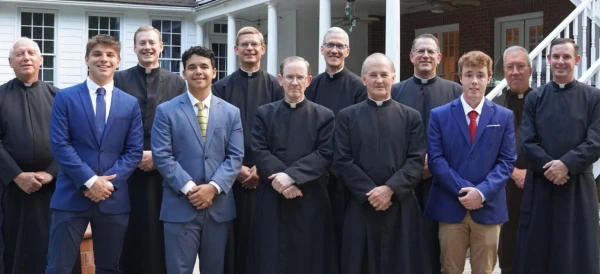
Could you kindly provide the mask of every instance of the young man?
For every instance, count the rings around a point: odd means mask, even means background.
[[[179,76],[159,67],[159,57],[164,48],[160,32],[151,26],[146,25],[138,28],[134,35],[134,51],[138,59],[138,65],[126,70],[116,72],[114,80],[115,86],[123,90],[137,99],[140,106],[144,132],[144,151],[141,163],[128,180],[131,209],[129,223],[121,258],[121,271],[126,274],[135,274],[139,273],[152,274],[166,274],[164,246],[163,224],[159,219],[163,188],[160,173],[156,171],[153,163],[150,142],[151,130],[155,115],[156,106],[171,99],[185,91],[186,87],[185,81]]]
[[[236,216],[233,193],[231,188],[240,170],[243,157],[243,134],[239,111],[236,107],[211,94],[211,83],[217,72],[214,66],[214,53],[209,49],[195,45],[183,53],[182,58],[184,69],[182,73],[188,85],[188,91],[157,107],[151,140],[154,164],[164,178],[164,187],[160,219],[164,222],[165,257],[168,274],[191,274],[198,254],[200,258],[200,273],[223,274],[225,250],[229,228],[232,221]]]
[[[337,251],[335,247],[333,222],[324,177],[333,160],[333,149],[334,115],[331,110],[307,100],[304,96],[305,89],[311,83],[310,67],[307,61],[300,57],[289,57],[282,62],[278,79],[285,91],[284,99],[258,108],[252,135],[252,149],[256,158],[256,164],[261,180],[259,186],[255,230],[256,239],[251,246],[252,267],[248,272],[256,274],[269,274],[284,273],[288,274],[321,273],[338,273]]]
[[[342,110],[336,118],[335,147],[335,165],[351,195],[349,201],[345,218],[341,257],[341,273],[351,274],[395,273],[400,274],[429,273],[431,265],[423,249],[418,247],[423,241],[423,217],[414,193],[415,186],[419,183],[423,167],[425,151],[425,141],[422,121],[418,111],[391,100],[391,88],[395,78],[395,69],[390,59],[383,54],[377,53],[367,57],[363,64],[361,75],[362,80],[367,89],[368,99],[362,102]]]
[[[442,273],[455,274],[463,274],[467,248],[470,247],[471,265],[474,273],[492,273],[497,260],[497,250],[500,225],[508,220],[504,186],[512,172],[516,158],[514,127],[514,118],[511,111],[493,103],[484,98],[486,87],[492,77],[492,59],[480,51],[471,51],[461,57],[458,64],[460,78],[463,88],[462,95],[450,103],[432,110],[428,133],[428,165],[433,177],[432,187],[425,211],[427,217],[439,222],[439,237],[441,252],[441,265]]]
[[[119,64],[121,45],[115,38],[107,35],[99,35],[91,38],[87,43],[85,60],[89,71],[89,77],[85,82],[58,92],[54,102],[50,124],[50,143],[52,152],[60,167],[55,191],[50,206],[53,210],[51,222],[47,274],[69,273],[79,252],[79,245],[89,222],[92,226],[94,247],[94,261],[97,273],[119,273],[119,261],[129,217],[129,198],[127,180],[141,160],[143,146],[142,125],[139,106],[136,99],[113,86],[113,75]]]
[[[244,154],[243,165],[233,187],[237,212],[237,217],[234,221],[233,230],[228,243],[227,260],[227,273],[244,274],[246,269],[248,245],[252,230],[255,210],[257,189],[259,178],[255,165],[255,158],[251,149],[251,130],[254,124],[256,110],[259,106],[283,99],[283,90],[275,77],[260,69],[261,59],[266,49],[263,36],[255,27],[243,27],[238,31],[234,48],[240,63],[240,68],[230,75],[216,82],[213,86],[214,95],[239,108],[244,132]]]
[[[598,201],[596,185],[592,173],[592,165],[600,156],[600,90],[576,81],[574,77],[574,70],[581,58],[578,52],[578,46],[572,39],[558,38],[551,43],[551,49],[547,57],[553,76],[553,80],[531,92],[525,99],[523,123],[521,131],[521,146],[528,163],[517,235],[517,250],[515,256],[514,273],[523,274],[562,273],[599,273],[598,224]]]

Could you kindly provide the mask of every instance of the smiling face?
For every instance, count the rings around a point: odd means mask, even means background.
[[[547,57],[547,59],[550,64],[552,70],[553,76],[553,80],[558,83],[562,83],[564,84],[572,82],[574,79],[574,70],[575,66],[580,62],[581,56],[577,54],[574,45],[571,43],[564,43],[555,45],[551,49],[551,53]]]
[[[528,65],[528,57],[526,53],[520,50],[515,50],[508,52],[504,58],[504,71],[508,85],[511,91],[518,93],[524,93],[528,90],[529,86],[529,80],[531,76],[532,72],[532,68]]]
[[[138,32],[135,38],[134,51],[137,56],[139,64],[144,67],[149,68],[153,68],[158,67],[158,61],[160,54],[163,50],[163,44],[160,40],[159,34],[155,31],[142,31]]]
[[[260,64],[260,61],[265,52],[265,47],[260,38],[259,34],[243,34],[238,37],[238,41],[234,48],[242,66],[243,67],[250,67],[255,66]]]
[[[332,32],[325,37],[323,44],[320,48],[321,53],[325,59],[327,68],[327,71],[332,72],[338,71],[344,67],[345,60],[348,56],[350,52],[350,48],[348,46],[348,36],[341,33],[336,32]]]
[[[90,79],[102,87],[112,81],[115,70],[117,69],[120,63],[120,59],[119,54],[114,48],[108,45],[102,44],[97,44],[92,47],[88,54],[85,58],[86,65],[88,66]]]
[[[213,67],[210,59],[196,54],[192,54],[190,58],[186,62],[182,75],[187,82],[190,92],[195,93],[210,90],[212,81],[216,76],[216,69]]]
[[[22,81],[28,83],[34,82],[38,79],[39,69],[42,64],[42,57],[39,51],[37,46],[34,41],[27,39],[23,39],[14,44],[12,54],[9,58],[9,65],[14,71],[17,78]]]
[[[363,83],[367,88],[368,95],[371,99],[379,101],[387,100],[391,94],[391,88],[395,80],[395,73],[391,61],[384,56],[379,55],[379,56],[369,56],[363,65],[361,76]]]
[[[490,81],[491,77],[488,73],[488,69],[484,66],[479,67],[466,65],[462,67],[462,72],[460,75],[460,81],[463,87],[463,97],[467,103],[473,107],[480,103],[484,96],[487,85]]]
[[[414,50],[410,52],[409,57],[414,66],[414,73],[419,77],[426,79],[428,79],[436,75],[437,67],[441,60],[442,56],[436,43],[433,39],[429,38],[419,38],[415,43]]]

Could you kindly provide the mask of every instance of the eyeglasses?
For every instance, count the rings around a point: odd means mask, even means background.
[[[248,43],[250,42],[245,42],[238,44],[238,46],[244,48],[249,48],[247,47],[252,46],[252,48],[256,48],[260,46],[261,45],[263,44],[255,42]]]
[[[438,53],[438,51],[427,49],[419,49],[412,52],[415,53],[420,56],[425,55],[426,52],[429,55],[434,55]]]
[[[348,47],[347,45],[339,43],[328,42],[323,44],[326,48],[330,49],[337,48],[339,50],[343,50],[347,47]]]
[[[511,72],[516,70],[516,72],[521,72],[527,68],[529,66],[522,64],[518,64],[520,65],[509,65],[505,67],[505,69],[507,72]]]
[[[289,82],[293,82],[295,80],[299,82],[302,82],[306,80],[308,78],[304,76],[299,76],[285,75],[284,77],[285,81]]]

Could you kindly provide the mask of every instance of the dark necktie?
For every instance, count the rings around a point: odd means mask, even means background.
[[[477,128],[477,123],[476,119],[478,115],[478,113],[474,110],[473,110],[468,113],[469,120],[470,118],[469,127],[469,131],[472,144],[474,141]]]
[[[96,101],[96,114],[95,119],[98,135],[98,139],[100,140],[102,139],[105,127],[106,111],[105,92],[106,92],[104,88],[100,87],[99,89],[98,87],[96,94],[97,94]]]

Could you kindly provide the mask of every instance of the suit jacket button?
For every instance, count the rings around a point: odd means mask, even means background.
[[[208,160],[208,156],[204,156],[206,157],[203,159]]]
[[[100,154],[103,154],[103,150],[100,150]]]
[[[474,158],[472,155],[470,158],[471,161],[475,159]]]

